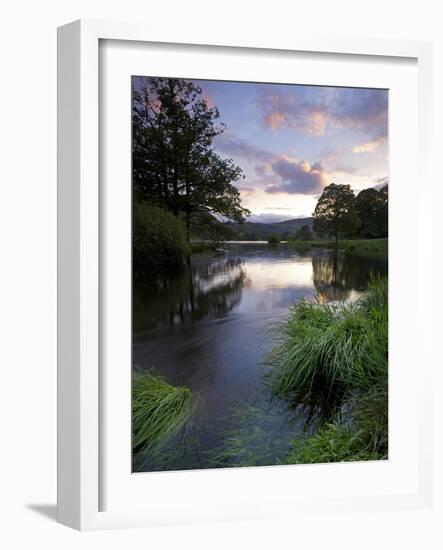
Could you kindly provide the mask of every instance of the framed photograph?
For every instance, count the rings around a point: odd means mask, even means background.
[[[285,41],[190,42],[187,36],[157,36],[154,30],[131,24],[79,21],[59,28],[58,101],[59,220],[58,495],[59,522],[80,529],[159,525],[206,521],[284,517],[334,506],[339,513],[357,509],[364,511],[431,507],[431,338],[420,321],[430,307],[418,289],[429,288],[429,248],[417,246],[430,227],[426,209],[432,194],[429,175],[431,47],[426,43],[298,36]]]

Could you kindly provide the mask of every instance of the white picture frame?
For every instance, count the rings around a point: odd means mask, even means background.
[[[58,328],[58,518],[61,523],[82,530],[226,520],[289,516],[295,509],[319,513],[332,505],[343,513],[358,508],[365,511],[431,507],[432,497],[431,400],[431,361],[424,361],[414,387],[416,392],[417,455],[409,466],[417,472],[410,486],[383,494],[367,492],[353,494],[351,483],[357,483],[361,473],[356,465],[328,465],[314,472],[322,479],[342,475],[344,468],[352,472],[347,493],[317,491],[292,499],[281,491],[259,497],[251,493],[246,505],[237,498],[234,490],[217,500],[203,502],[201,506],[149,502],[145,506],[130,502],[130,492],[119,504],[117,495],[110,510],[103,503],[103,482],[110,483],[104,453],[109,452],[105,435],[106,400],[112,388],[102,386],[103,364],[100,342],[102,327],[103,301],[108,296],[100,283],[103,272],[103,232],[107,227],[100,222],[103,209],[100,181],[100,74],[100,44],[104,41],[124,42],[129,49],[136,44],[160,44],[189,47],[190,42],[184,29],[182,35],[166,36],[142,25],[99,21],[78,21],[59,28],[58,82],[59,90],[58,113],[58,277],[59,281]],[[420,206],[420,231],[426,231],[425,206],[431,199],[429,168],[431,114],[430,110],[431,46],[425,42],[419,42],[300,36],[294,38],[233,40],[192,38],[193,45],[210,57],[214,47],[227,49],[230,56],[269,52],[283,59],[292,52],[346,56],[369,56],[360,59],[385,58],[394,63],[409,59],[416,65],[418,88],[417,115],[418,148],[415,152],[420,188],[427,191]],[[284,482],[289,470],[272,468],[185,472],[180,481],[177,473],[164,473],[144,480],[159,487],[174,477],[174,483],[192,484],[201,487],[217,483],[220,490],[228,484],[246,488],[260,477],[265,487]],[[417,313],[424,314],[431,305],[417,299]],[[425,248],[420,252],[421,266],[427,265],[429,249]],[[413,282],[419,284],[429,267],[422,267]],[[421,345],[427,341],[424,331],[418,340]],[[304,475],[312,477],[309,468],[305,466]]]

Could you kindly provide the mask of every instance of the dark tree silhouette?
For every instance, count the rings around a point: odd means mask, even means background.
[[[294,236],[296,240],[307,241],[311,240],[313,237],[312,231],[308,225],[304,225],[301,227],[296,231]]]
[[[379,236],[382,237],[388,237],[388,185],[385,185],[379,190],[378,195],[378,221],[380,229]]]
[[[212,147],[213,139],[224,130],[224,125],[216,124],[219,114],[217,107],[209,107],[207,102],[201,97],[202,90],[193,83],[181,79],[143,78],[137,77],[133,83],[133,180],[135,201],[147,201],[167,208],[176,215],[184,218],[189,235],[191,224],[204,224],[210,215],[223,217],[241,223],[249,213],[241,204],[240,193],[233,183],[243,177],[242,171],[232,160],[220,157]]]
[[[339,238],[348,237],[354,234],[358,227],[359,221],[355,209],[355,197],[350,185],[339,185],[332,183],[326,187],[317,203],[314,213],[313,230],[320,236],[332,236],[337,243]]]
[[[363,238],[378,238],[387,236],[388,197],[387,186],[385,186],[379,191],[373,188],[364,189],[356,196],[355,203],[355,207],[357,215],[360,221],[359,236]]]

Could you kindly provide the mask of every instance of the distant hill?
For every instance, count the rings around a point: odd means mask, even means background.
[[[247,222],[243,224],[235,224],[230,222],[226,224],[238,234],[238,240],[267,240],[270,234],[275,234],[282,240],[286,240],[289,235],[293,235],[298,229],[307,224],[311,230],[312,228],[313,219],[311,216],[306,218],[298,218],[275,223],[259,223]]]

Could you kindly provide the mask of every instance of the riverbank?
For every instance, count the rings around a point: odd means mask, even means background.
[[[388,238],[383,238],[381,239],[366,239],[344,240],[338,241],[338,245],[336,245],[335,241],[323,240],[299,241],[293,240],[288,242],[289,245],[300,250],[306,250],[312,248],[325,248],[342,250],[350,253],[354,253],[364,255],[388,255]]]
[[[387,256],[388,252],[388,238],[381,238],[379,239],[348,239],[338,241],[338,247],[334,240],[296,240],[280,241],[272,240],[271,242],[267,241],[222,241],[218,242],[204,241],[190,241],[191,253],[196,253],[216,250],[219,247],[225,244],[268,244],[272,246],[283,245],[288,245],[297,250],[304,251],[317,248],[329,249],[333,250],[336,249],[352,253],[363,255],[374,255]]]

